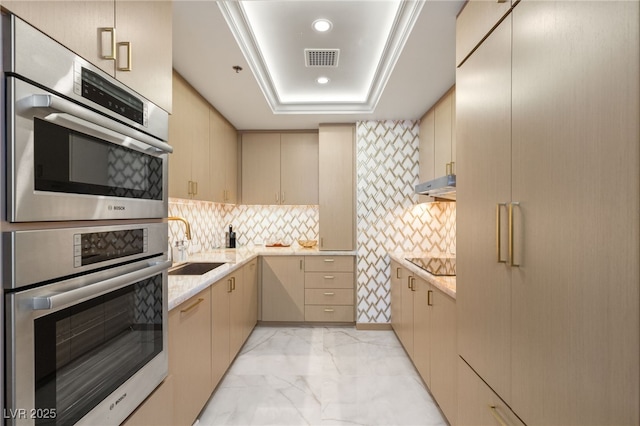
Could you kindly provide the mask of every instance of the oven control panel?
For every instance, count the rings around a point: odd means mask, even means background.
[[[148,252],[148,228],[141,228],[139,229],[118,230],[103,232],[97,232],[78,234],[74,234],[74,267],[80,267],[129,256]]]

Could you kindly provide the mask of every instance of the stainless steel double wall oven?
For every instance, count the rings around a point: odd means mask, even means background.
[[[166,222],[168,203],[167,181],[168,133],[168,114],[143,97],[14,16],[3,13],[1,22],[3,65],[3,169],[2,274],[4,294],[4,422],[14,425],[120,424],[166,376],[167,372],[167,250],[168,229]]]

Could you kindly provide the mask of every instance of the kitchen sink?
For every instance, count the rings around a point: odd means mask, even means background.
[[[225,264],[226,263],[212,262],[188,262],[174,269],[168,271],[168,275],[202,275],[208,272]]]

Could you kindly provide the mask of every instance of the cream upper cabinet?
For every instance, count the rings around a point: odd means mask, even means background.
[[[237,187],[238,183],[237,179],[238,165],[238,146],[237,133],[234,127],[222,116],[215,109],[209,108],[209,135],[210,157],[210,178],[212,189],[211,193],[212,197],[211,201],[223,203],[228,203],[235,204],[237,201]]]
[[[242,204],[264,204],[269,205],[280,204],[280,133],[244,133],[242,137]]]
[[[172,8],[171,1],[131,1],[127,0],[107,1],[4,1],[0,3],[6,8],[87,60],[105,71],[170,113],[172,105],[171,79],[172,59]]]
[[[168,112],[172,112],[172,2],[168,0],[155,1],[151,2],[146,1],[117,0],[115,7],[115,17],[117,57],[115,67],[115,75],[117,79],[145,96]]]
[[[640,58],[639,2],[537,2],[521,1],[457,70],[458,177],[457,297],[459,354],[526,424],[640,424],[640,284],[640,180],[639,70]],[[459,413],[464,415],[469,405],[460,402]]]
[[[294,205],[318,204],[318,136],[314,133],[245,133],[242,137],[242,199],[244,204],[271,204]]]
[[[419,128],[419,182],[425,182],[449,174],[455,174],[456,149],[455,96],[455,85],[422,117]],[[420,196],[420,201],[430,201],[434,198],[424,196]]]
[[[464,60],[476,47],[481,41],[501,19],[510,11],[512,4],[511,0],[492,1],[480,0],[469,0],[464,7],[464,12],[460,13],[457,20],[456,33],[456,65],[459,66]]]
[[[174,110],[169,119],[169,143],[173,146],[174,150],[169,159],[169,196],[179,198],[190,198],[208,201],[213,199],[210,175],[209,107],[205,100],[178,74],[174,72],[173,94],[174,102]]]
[[[319,218],[320,250],[354,250],[355,244],[355,127],[351,125],[320,125],[319,134]]]
[[[281,204],[312,205],[318,204],[318,133],[282,133],[281,138]]]

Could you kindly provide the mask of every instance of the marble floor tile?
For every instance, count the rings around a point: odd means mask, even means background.
[[[352,327],[272,327],[260,326],[255,329],[200,416],[198,426],[233,425],[447,425],[393,331],[359,331]]]

